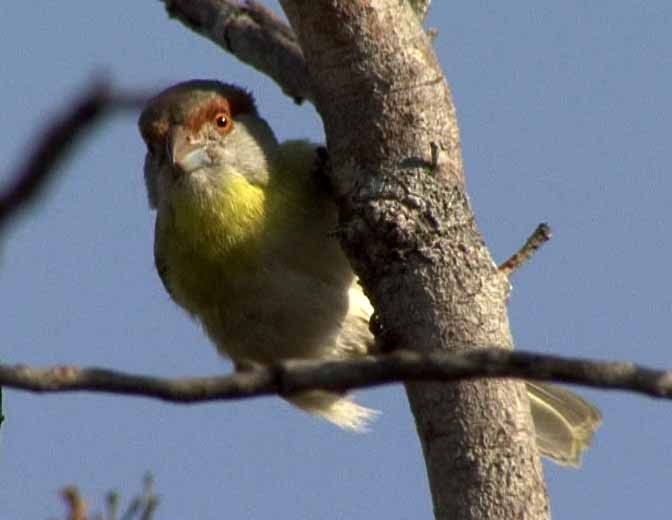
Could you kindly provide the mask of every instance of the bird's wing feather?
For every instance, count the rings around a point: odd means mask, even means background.
[[[161,213],[157,213],[155,225],[154,256],[156,270],[166,290],[171,297],[173,297],[169,283],[168,268],[168,263],[165,258],[164,253],[163,241],[162,237],[166,237],[166,233],[160,232],[160,230],[164,224],[161,217]]]

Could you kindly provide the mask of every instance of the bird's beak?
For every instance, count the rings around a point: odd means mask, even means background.
[[[196,138],[188,131],[181,126],[177,126],[170,132],[169,137],[166,143],[168,156],[172,164],[176,169],[185,173],[190,173],[200,168],[210,165],[213,161],[207,152],[205,143],[201,140]]]

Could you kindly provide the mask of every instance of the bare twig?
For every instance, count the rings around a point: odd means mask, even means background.
[[[87,504],[76,486],[67,486],[59,492],[66,503],[68,510],[67,520],[87,520],[87,518],[93,518],[101,520],[117,520],[120,502],[120,495],[115,491],[110,491],[106,497],[106,513],[97,513],[92,516],[87,516]],[[159,497],[155,494],[154,485],[154,479],[151,473],[147,473],[143,480],[143,492],[131,500],[121,520],[151,520],[159,504]]]
[[[503,273],[509,276],[518,269],[532,257],[543,244],[552,238],[552,232],[547,223],[540,223],[521,248],[505,262],[499,266],[499,270]]]
[[[119,493],[115,491],[110,491],[107,495],[105,500],[106,504],[106,520],[117,520],[118,512],[119,508],[120,498]]]
[[[290,360],[268,368],[258,367],[227,376],[171,379],[129,374],[97,368],[58,367],[46,369],[0,365],[0,386],[42,393],[85,391],[142,396],[178,403],[188,403],[246,398],[275,394],[284,395],[315,388],[338,390],[368,387],[403,381],[453,381],[478,378],[512,378],[577,384],[596,388],[626,390],[650,396],[672,399],[672,371],[655,370],[630,363],[608,362],[490,349],[481,349],[473,352],[424,354],[408,351],[397,351],[389,355],[337,361]]]
[[[154,478],[151,473],[147,473],[143,480],[143,510],[139,520],[151,520],[159,504],[159,499],[154,490]]]
[[[0,195],[0,229],[15,214],[37,198],[49,178],[53,177],[57,171],[57,166],[73,149],[79,138],[94,126],[109,109],[141,106],[142,97],[138,96],[112,95],[104,82],[94,82],[71,104],[63,114],[55,118],[51,124],[36,139],[37,143],[24,164],[10,178],[9,186]]]
[[[121,520],[132,520],[140,513],[142,505],[142,497],[135,497],[130,503],[127,509],[124,514],[121,518]]]
[[[162,0],[170,16],[176,18],[192,30],[214,42],[240,60],[272,78],[287,94],[298,102],[312,99],[309,77],[303,55],[291,28],[267,8],[255,1],[240,2],[232,0]]]
[[[86,520],[87,516],[87,506],[77,487],[73,486],[68,486],[62,489],[60,493],[68,508],[68,520]]]

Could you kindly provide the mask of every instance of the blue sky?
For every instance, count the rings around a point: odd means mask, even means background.
[[[669,144],[672,115],[672,4],[666,1],[590,3],[569,0],[544,6],[537,2],[435,2],[427,24],[440,30],[434,46],[453,90],[459,116],[468,187],[481,230],[495,258],[501,261],[519,246],[538,222],[549,221],[556,236],[515,278],[509,316],[518,349],[627,361],[670,367],[669,325],[672,312],[669,269],[672,259],[669,228],[672,197]],[[431,508],[419,446],[403,391],[397,386],[359,393],[360,401],[384,412],[368,435],[350,435],[299,413],[275,398],[184,407],[135,398],[80,394],[41,396],[5,391],[5,421],[0,437],[0,516],[6,520],[62,515],[57,489],[74,482],[99,507],[106,491],[117,487],[125,497],[139,489],[143,472],[153,470],[162,500],[158,518],[430,518]],[[135,127],[136,113],[116,116],[94,131],[65,165],[41,205],[15,222],[3,239],[0,261],[0,358],[9,363],[94,365],[165,376],[215,374],[228,370],[197,326],[170,302],[154,272],[152,256],[153,215],[148,210],[141,172],[144,149]],[[106,71],[120,87],[157,89],[190,78],[218,78],[254,89],[261,110],[281,138],[323,139],[320,121],[311,106],[297,107],[270,81],[168,18],[160,2],[53,2],[44,0],[13,4],[0,19],[0,173],[2,181],[30,148],[31,139],[95,72]],[[615,392],[581,390],[604,412],[604,423],[579,472],[544,465],[555,518],[604,518],[663,517],[670,514],[666,498],[672,475],[672,403]]]

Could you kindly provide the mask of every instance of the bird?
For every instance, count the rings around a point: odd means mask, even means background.
[[[269,366],[286,359],[348,360],[371,352],[375,342],[368,326],[373,310],[333,232],[337,225],[337,208],[332,191],[317,171],[323,158],[319,145],[304,140],[278,141],[268,123],[259,113],[252,93],[238,86],[218,81],[197,79],[174,84],[148,101],[137,123],[146,148],[144,176],[150,207],[155,210],[154,259],[159,277],[172,300],[200,323],[220,354],[230,359],[238,371],[255,364]],[[577,466],[601,420],[600,411],[581,397],[563,388],[532,382],[526,382],[540,453],[561,465]],[[347,430],[365,431],[378,412],[356,403],[350,393],[310,390],[284,397],[290,404]]]

